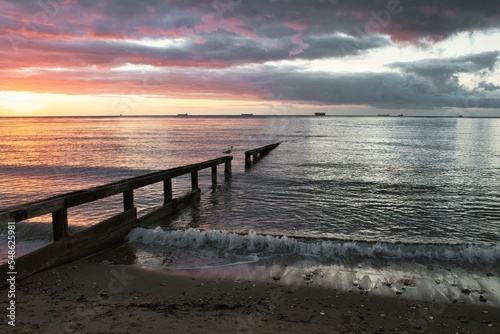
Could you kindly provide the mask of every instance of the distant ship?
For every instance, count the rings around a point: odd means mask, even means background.
[[[324,116],[327,114],[324,112],[317,112],[313,115],[318,116]]]
[[[403,114],[399,114],[398,117],[403,117]]]
[[[182,113],[184,114],[179,114],[176,116],[188,116],[188,114],[186,113]]]
[[[242,113],[241,116],[253,116],[253,113]]]

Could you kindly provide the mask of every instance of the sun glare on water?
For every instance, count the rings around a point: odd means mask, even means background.
[[[16,112],[32,112],[37,111],[41,109],[45,106],[43,102],[43,97],[39,94],[28,92],[20,92],[0,91],[0,108],[4,108]]]

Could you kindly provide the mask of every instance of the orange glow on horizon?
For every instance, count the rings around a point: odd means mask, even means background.
[[[23,113],[32,113],[43,109],[45,105],[44,100],[45,99],[43,95],[29,92],[21,92],[17,91],[13,92],[9,91],[0,91],[0,107],[9,111]]]
[[[210,97],[194,96],[190,98],[173,98],[157,96],[143,95],[77,95],[42,93],[23,91],[0,91],[0,116],[107,116],[160,115],[176,115],[180,113],[187,113],[191,115],[237,115],[243,113],[266,114],[270,115],[275,114],[281,115],[293,111],[302,110],[302,113],[308,113],[308,106],[304,105],[297,109],[293,107],[289,110],[289,105],[279,101],[267,101],[235,99],[226,99]]]

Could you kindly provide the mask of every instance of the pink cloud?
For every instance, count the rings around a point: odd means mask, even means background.
[[[195,26],[194,31],[197,33],[205,33],[214,32],[220,29],[240,35],[248,38],[255,39],[258,37],[251,31],[242,27],[245,23],[243,21],[236,19],[222,19],[218,18],[215,14],[206,14],[208,15],[203,15],[201,19],[203,23]]]
[[[293,49],[288,52],[289,56],[295,56],[302,53],[308,48],[309,48],[309,44],[303,42],[301,33],[296,33],[298,34],[293,35],[291,39],[293,43],[298,45],[298,47]]]
[[[295,22],[284,22],[284,25],[289,28],[296,31],[302,31],[306,29],[307,27],[305,25]]]

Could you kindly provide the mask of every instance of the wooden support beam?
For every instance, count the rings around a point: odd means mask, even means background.
[[[252,164],[251,158],[251,154],[249,154],[245,153],[245,168],[250,168]]]
[[[211,178],[212,184],[211,189],[212,187],[212,192],[215,192],[217,188],[217,166],[212,166],[211,169]]]
[[[124,211],[126,211],[130,210],[134,208],[134,199],[133,190],[131,190],[123,192],[123,203]]]
[[[197,171],[193,171],[192,173],[191,171],[191,181],[192,189],[197,189],[199,187],[198,184],[198,173]]]
[[[53,232],[54,241],[56,241],[68,236],[68,224],[67,209],[62,209],[51,213],[52,214],[52,218]]]
[[[231,162],[232,161],[226,161],[225,164],[225,169],[224,173],[225,177],[225,181],[229,181],[232,177]]]
[[[173,197],[172,192],[172,179],[170,178],[163,181],[164,193],[164,204],[172,202]]]

